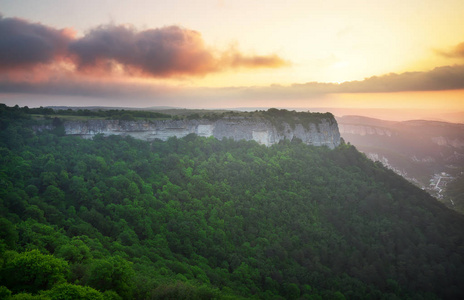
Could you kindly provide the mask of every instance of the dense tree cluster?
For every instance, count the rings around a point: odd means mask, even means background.
[[[44,116],[49,118],[63,116],[74,116],[89,117],[110,119],[127,120],[129,121],[139,119],[170,119],[172,115],[165,114],[158,112],[146,110],[133,110],[111,109],[70,109],[72,108],[55,110],[49,107],[30,108],[26,106],[22,107],[17,106],[13,107],[8,107],[4,104],[0,104],[0,109],[5,112],[8,112],[17,116],[27,117],[31,115],[37,115]]]
[[[284,122],[294,129],[297,124],[300,124],[310,131],[310,126],[312,125],[317,127],[322,121],[335,122],[334,116],[330,113],[313,113],[292,111],[281,109],[272,108],[265,111],[261,110],[257,110],[253,112],[244,112],[230,111],[219,113],[213,112],[200,114],[198,113],[193,113],[186,116],[187,119],[200,119],[202,118],[214,121],[222,118],[251,119],[259,119],[268,121],[276,128],[282,132],[284,129]]]
[[[317,126],[322,120],[332,122],[336,121],[331,113],[319,113],[315,112],[311,113],[305,112],[290,111],[283,109],[278,109],[272,108],[266,111],[258,111],[252,114],[255,115],[261,115],[273,123],[276,128],[279,128],[283,122],[288,123],[293,129],[297,124],[301,124],[309,130],[309,125],[313,124]]]
[[[28,120],[21,117],[21,108],[0,107],[1,130],[0,137],[0,297],[19,299],[231,299],[254,297],[265,299],[458,299],[464,297],[464,218],[392,172],[370,161],[349,144],[333,150],[288,141],[267,148],[254,142],[201,138],[192,134],[182,139],[148,142],[116,136],[97,136],[92,140],[46,132],[33,133]]]

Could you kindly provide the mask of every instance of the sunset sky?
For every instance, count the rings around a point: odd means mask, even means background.
[[[460,0],[300,1],[235,1],[191,0],[185,1],[59,0],[0,0],[0,103],[33,107],[52,105],[87,106],[93,105],[133,107],[169,106],[193,108],[236,108],[240,107],[321,108],[374,109],[388,111],[399,109],[408,113],[392,115],[372,115],[386,119],[429,118],[442,118],[464,112],[464,1]]]

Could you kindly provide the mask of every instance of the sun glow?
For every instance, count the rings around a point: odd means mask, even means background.
[[[164,105],[224,107],[255,106],[299,107],[304,106],[391,108],[402,109],[463,110],[464,58],[459,46],[464,40],[464,1],[460,0],[384,0],[376,1],[354,0],[349,2],[338,0],[320,2],[303,0],[266,2],[245,0],[227,1],[158,1],[138,0],[131,2],[130,10],[122,0],[110,4],[89,0],[57,2],[52,0],[35,1],[25,0],[27,4],[22,1],[8,1],[2,7],[0,22],[5,34],[1,37],[9,47],[7,53],[0,52],[0,92],[4,101],[16,104],[14,94],[30,95],[32,107],[37,95],[84,96],[100,99],[101,105],[127,102],[127,106]]]

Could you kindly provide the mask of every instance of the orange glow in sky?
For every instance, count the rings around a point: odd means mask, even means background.
[[[282,1],[235,0],[173,1],[125,0],[104,1],[84,0],[77,1],[29,0],[19,1],[5,0],[0,9],[0,29],[7,33],[0,37],[0,42],[9,46],[8,51],[0,49],[0,100],[15,105],[18,99],[30,106],[45,105],[36,99],[55,99],[47,105],[80,105],[86,102],[73,103],[75,97],[88,97],[94,105],[110,106],[114,105],[144,107],[149,106],[216,107],[332,107],[416,109],[464,111],[464,0],[382,0],[378,1],[358,0],[349,1],[339,0],[320,1],[302,0]],[[20,45],[8,40],[13,36],[30,36],[32,32],[47,32],[44,36],[36,37],[46,45]],[[10,54],[27,53],[21,57]]]

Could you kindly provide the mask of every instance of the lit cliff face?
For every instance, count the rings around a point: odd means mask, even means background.
[[[77,135],[87,138],[92,138],[95,134],[112,135],[128,135],[135,138],[149,141],[157,139],[166,140],[171,137],[175,137],[180,138],[192,133],[204,137],[208,137],[212,136],[220,140],[224,138],[230,138],[236,140],[253,140],[261,144],[268,146],[275,144],[283,140],[288,140],[299,139],[305,144],[317,146],[326,146],[332,149],[336,147],[340,144],[340,134],[335,119],[322,119],[318,123],[304,124],[296,124],[292,126],[284,122],[276,126],[268,120],[238,117],[225,117],[218,120],[209,120],[205,119],[197,120],[175,120],[141,121],[101,120],[75,121],[69,121],[64,123],[66,135]]]

